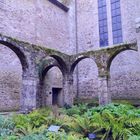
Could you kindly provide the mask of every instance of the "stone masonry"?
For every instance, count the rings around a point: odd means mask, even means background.
[[[53,67],[57,67],[61,70],[63,77],[63,87],[60,100],[60,105],[63,106],[66,104],[71,106],[73,103],[74,98],[73,93],[73,72],[75,68],[79,61],[86,58],[90,58],[94,60],[98,68],[99,78],[99,93],[98,95],[99,99],[99,103],[102,105],[109,103],[111,100],[111,98],[108,91],[108,81],[110,74],[110,72],[109,72],[112,61],[115,56],[121,52],[126,50],[130,50],[137,51],[137,45],[136,43],[130,44],[126,44],[119,46],[117,46],[110,48],[94,51],[92,51],[81,53],[74,55],[68,55],[57,51],[42,47],[31,44],[11,38],[6,36],[0,35],[0,42],[1,44],[6,46],[15,52],[21,63],[22,67],[22,85],[20,99],[20,109],[23,110],[30,110],[39,107],[44,106],[44,98],[50,98],[45,100],[51,100],[51,98],[45,94],[46,90],[42,90],[44,89],[44,79],[47,72]]]
[[[55,88],[60,89],[58,100],[60,106],[67,104],[71,105],[74,98],[89,99],[98,99],[100,104],[106,104],[112,99],[132,99],[136,100],[140,99],[140,55],[139,51],[140,43],[140,23],[139,16],[140,18],[140,1],[136,0],[132,2],[132,0],[120,0],[123,38],[123,43],[114,46],[112,38],[112,24],[111,15],[110,0],[106,0],[107,8],[109,43],[109,47],[101,48],[99,44],[99,34],[98,11],[98,0],[71,0],[66,3],[69,10],[66,12],[47,0],[24,0],[20,1],[14,0],[0,0],[0,34],[1,32],[0,48],[0,111],[4,111],[19,110],[19,108],[22,110],[30,109],[42,106],[52,105],[52,89]]]

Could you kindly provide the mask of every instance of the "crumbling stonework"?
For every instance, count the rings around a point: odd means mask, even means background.
[[[74,98],[73,91],[73,73],[76,66],[81,60],[86,58],[90,58],[94,60],[97,66],[99,79],[99,90],[98,94],[99,102],[102,105],[109,103],[111,101],[111,97],[108,91],[109,87],[108,86],[108,80],[110,77],[110,68],[112,61],[115,57],[117,55],[121,52],[126,50],[130,50],[137,51],[137,45],[136,43],[130,44],[125,44],[118,47],[119,46],[117,46],[110,48],[95,51],[91,51],[78,54],[74,55],[69,55],[50,49],[34,45],[14,39],[1,35],[0,36],[0,43],[8,47],[15,52],[15,53],[18,57],[21,63],[22,67],[22,88],[20,98],[20,106],[21,110],[31,109],[36,108],[42,106],[44,106],[44,100],[46,97],[46,101],[51,100],[51,96],[48,96],[48,92],[46,95],[46,90],[43,89],[46,88],[45,84],[44,79],[47,73],[51,68],[55,66],[59,68],[61,70],[63,77],[63,85],[58,86],[62,86],[62,90],[59,98],[60,106],[64,106],[65,104],[70,105],[74,104],[73,103]]]

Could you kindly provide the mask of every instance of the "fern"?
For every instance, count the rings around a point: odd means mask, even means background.
[[[128,140],[140,140],[140,136],[132,135],[134,136],[130,136]]]

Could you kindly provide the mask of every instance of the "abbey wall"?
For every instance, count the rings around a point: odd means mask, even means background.
[[[21,1],[13,0],[0,0],[0,33],[23,41],[57,50],[69,55],[76,54],[87,51],[102,49],[99,43],[98,10],[98,0],[87,0],[89,1],[82,0],[76,1],[72,0],[66,4],[69,8],[70,11],[66,12],[61,9],[47,0],[25,0]],[[140,58],[139,53],[131,50],[127,50],[117,55],[113,60],[111,64],[110,71],[109,85],[108,89],[113,99],[140,99],[140,93]],[[19,59],[13,51],[3,45],[0,45],[1,49],[0,50],[0,110],[5,111],[14,110],[18,110],[21,102],[19,101],[22,89],[22,66]],[[74,97],[89,99],[94,98],[98,99],[100,91],[99,77],[99,71],[94,59],[86,58],[80,61],[74,70],[74,89]],[[122,27],[123,35],[123,43],[129,43],[138,42],[138,37],[140,33],[136,33],[136,27],[135,20],[140,17],[140,4],[139,0],[132,1],[130,0],[120,0],[121,4]],[[46,85],[43,90],[47,97],[44,99],[43,104],[52,105],[52,88],[63,89],[63,76],[59,69],[54,67],[47,72],[45,80],[46,81]],[[108,27],[109,33],[109,47],[113,47],[112,33],[110,0],[106,0],[107,4]]]
[[[112,98],[117,99],[139,99],[140,97],[140,91],[139,93],[140,85],[140,60],[139,53],[131,51],[125,51],[120,54],[115,58],[114,59],[111,65],[110,71],[109,90],[112,97]],[[78,51],[81,52],[88,50],[100,49],[101,48],[99,44],[99,32],[98,9],[98,1],[88,0],[90,1],[79,0],[81,1],[77,1],[77,13],[78,47]],[[136,22],[135,24],[136,19],[140,17],[140,8],[139,10],[140,5],[140,1],[138,0],[134,2],[130,0],[120,0],[122,27],[123,41],[124,43],[135,42],[139,40],[138,38],[139,34],[137,33],[136,32]],[[97,66],[94,64],[90,62],[93,60],[85,59],[79,63],[79,74],[78,83],[79,96],[84,95],[81,97],[85,98],[89,97],[89,98],[95,95],[96,99],[98,94],[97,93],[99,92],[98,83],[98,77]],[[109,47],[113,46],[112,24],[111,13],[111,2],[110,0],[106,0],[107,12],[108,35],[109,37]],[[84,64],[84,69],[83,67]]]
[[[53,49],[59,50],[59,51],[71,54],[75,52],[75,29],[74,18],[75,20],[74,11],[74,7],[73,2],[70,3],[71,11],[66,13],[62,10],[46,0],[41,1],[39,0],[32,0],[28,1],[28,0],[19,1],[15,0],[11,1],[7,0],[0,0],[0,33],[21,40],[35,44],[42,45],[48,47],[49,45]],[[8,110],[12,108],[15,109],[19,108],[19,96],[21,93],[21,80],[22,72],[21,65],[18,58],[13,51],[8,48],[1,45],[2,49],[0,53],[1,59],[0,57],[1,63],[0,65],[1,71],[0,77],[1,81],[0,91],[1,95],[0,106],[1,106],[0,110]],[[55,85],[58,86],[59,81],[51,84]],[[12,94],[18,96],[13,98]],[[48,77],[52,72],[49,71]],[[52,81],[50,77],[48,81]],[[17,100],[13,99],[17,98]]]

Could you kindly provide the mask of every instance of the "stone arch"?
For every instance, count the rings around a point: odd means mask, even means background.
[[[49,56],[55,59],[60,67],[61,67],[62,73],[65,74],[68,72],[68,68],[66,63],[63,58],[58,55],[54,54],[53,54],[49,55]]]
[[[44,59],[43,59],[40,64],[39,67],[39,75],[40,81],[43,81],[44,77],[49,70],[50,69],[55,66],[59,67],[61,71],[61,69],[60,66],[57,61],[53,58],[52,57],[48,57]]]
[[[129,50],[137,51],[137,50],[132,48],[128,48],[124,47],[126,48],[119,49],[113,52],[113,53],[109,58],[107,62],[107,70],[110,71],[111,64],[113,60],[116,56],[122,52]]]
[[[109,92],[112,98],[112,99],[117,100],[122,100],[135,101],[131,103],[138,103],[137,100],[139,100],[140,94],[139,95],[140,85],[140,62],[139,53],[135,51],[131,50],[126,50],[128,51],[123,51],[116,56],[113,60],[110,67],[110,71],[109,86]]]
[[[81,56],[76,59],[76,61],[72,64],[71,68],[71,72],[73,75],[74,82],[73,83],[74,88],[72,88],[77,90],[74,90],[74,97],[83,100],[92,100],[97,101],[97,104],[99,100],[98,83],[98,75],[99,77],[98,67],[96,63],[93,59],[92,57],[85,56]],[[76,66],[78,66],[78,68],[76,71]]]
[[[46,105],[50,106],[53,105],[53,99],[54,95],[53,90],[54,89],[58,91],[59,91],[58,101],[58,105],[63,106],[63,96],[62,98],[63,92],[63,80],[62,82],[63,77],[64,77],[61,69],[60,66],[55,63],[50,65],[49,65],[45,67],[44,71],[42,71],[43,77],[41,83],[41,93],[40,98],[41,96],[40,102],[41,106],[46,106]]]
[[[20,101],[22,100],[20,97],[22,93],[22,75],[23,71],[22,69],[22,65],[19,58],[18,57],[13,50],[12,50],[8,47],[2,44],[0,44],[0,111],[19,111],[20,107]]]
[[[29,63],[26,55],[25,54],[24,50],[24,46],[19,46],[21,45],[17,43],[16,45],[16,40],[14,43],[14,40],[11,40],[7,38],[0,38],[0,44],[1,44],[7,47],[14,52],[17,57],[19,60],[21,64],[22,70],[22,83],[21,87],[20,102],[20,110],[22,110],[22,111],[28,108],[28,106],[27,108],[29,102],[28,101],[26,98],[28,98],[29,94],[29,91],[27,89],[27,81],[29,70]]]
[[[47,56],[47,57],[43,59],[40,63],[39,68],[39,73],[40,81],[43,81],[43,79],[46,74],[50,69],[54,67],[58,67],[64,76],[65,74],[66,66],[64,69],[63,67],[63,63],[58,62],[55,58],[51,56]]]
[[[26,71],[26,70],[28,67],[27,59],[25,55],[21,50],[20,48],[14,45],[13,44],[6,41],[0,40],[0,44],[1,44],[8,47],[9,48],[14,52],[15,52],[15,53],[19,59],[21,63],[23,71],[23,72]]]
[[[90,59],[94,59],[92,57],[88,56],[84,55],[86,56],[83,55],[80,55],[79,57],[78,55],[72,64],[70,69],[70,73],[74,73],[73,72],[77,64],[81,61],[88,58]],[[96,63],[94,60],[93,61]],[[97,67],[97,64],[96,65]]]
[[[39,78],[40,76],[40,83],[41,89],[40,87],[41,92],[40,90],[40,96],[39,94],[40,101],[39,101],[40,106],[44,106],[48,105],[51,106],[53,101],[52,100],[53,95],[53,91],[52,88],[59,90],[60,94],[59,95],[59,105],[61,106],[63,105],[62,101],[63,97],[62,98],[63,90],[62,91],[63,86],[61,85],[62,86],[58,86],[60,83],[63,84],[63,82],[60,82],[64,77],[65,73],[64,69],[62,67],[63,64],[57,61],[54,57],[50,56],[47,57],[43,60],[42,61],[40,67]],[[56,75],[61,78],[60,80],[55,78]],[[54,78],[55,79],[53,82],[51,78]],[[56,83],[54,82],[57,82],[55,81],[59,81],[57,85]],[[61,66],[59,65],[60,63],[61,65]],[[50,81],[47,80],[51,79],[50,80]],[[47,79],[46,77],[47,75]],[[53,83],[55,83],[55,84],[53,84]],[[51,92],[52,94],[50,94]]]

